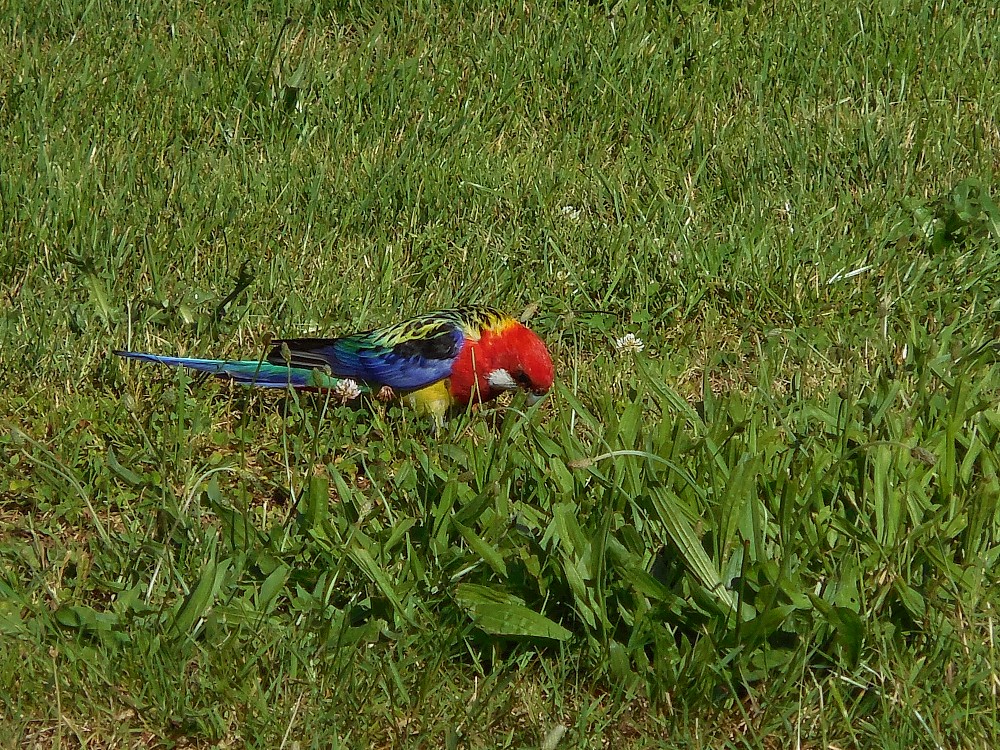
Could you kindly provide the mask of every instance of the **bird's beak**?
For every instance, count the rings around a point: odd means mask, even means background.
[[[545,397],[548,393],[541,393],[541,394],[530,391],[526,391],[526,399],[529,405],[533,405],[537,403]]]

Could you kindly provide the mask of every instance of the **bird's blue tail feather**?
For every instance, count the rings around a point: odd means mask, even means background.
[[[316,369],[273,364],[266,361],[252,360],[222,360],[173,357],[138,352],[114,351],[116,355],[131,359],[190,369],[233,380],[241,384],[266,388],[335,388],[340,379]]]

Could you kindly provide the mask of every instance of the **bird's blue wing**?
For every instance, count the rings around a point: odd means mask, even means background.
[[[386,328],[334,339],[289,339],[277,341],[267,359],[271,364],[310,368],[329,369],[334,376],[355,379],[374,386],[386,386],[403,391],[419,389],[448,377],[465,341],[464,333],[455,322],[430,315]]]

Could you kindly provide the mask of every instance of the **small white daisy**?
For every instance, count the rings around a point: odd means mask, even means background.
[[[563,205],[561,209],[562,214],[573,221],[579,221],[582,216],[582,210],[572,205]]]
[[[620,354],[635,354],[644,350],[644,343],[639,337],[632,333],[627,333],[616,339],[615,344],[616,348]]]
[[[357,382],[349,378],[338,381],[334,389],[334,396],[343,403],[356,399],[361,395],[361,390]]]

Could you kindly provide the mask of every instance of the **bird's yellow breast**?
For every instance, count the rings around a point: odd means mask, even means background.
[[[449,379],[444,379],[419,390],[411,392],[404,397],[405,403],[412,408],[421,413],[433,415],[438,421],[442,421],[453,401],[449,386]]]

